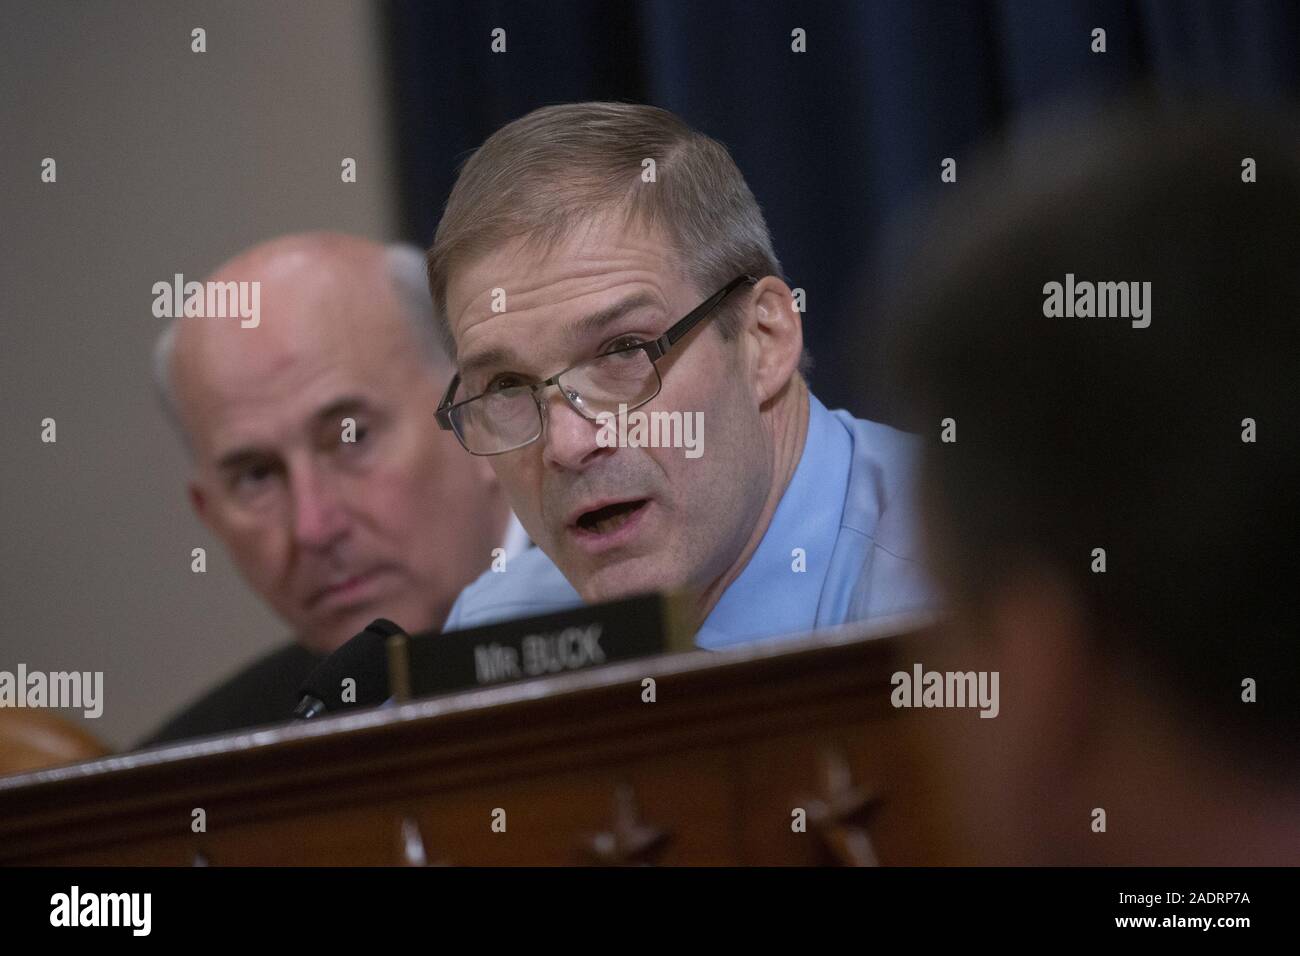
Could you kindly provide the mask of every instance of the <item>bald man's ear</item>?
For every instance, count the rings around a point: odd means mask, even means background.
[[[794,306],[793,293],[782,280],[774,276],[766,276],[750,291],[751,301],[744,333],[750,342],[753,361],[755,391],[760,404],[766,403],[784,389],[798,368],[803,348],[801,315]]]
[[[187,493],[192,509],[201,522],[208,528],[212,528],[211,519],[206,492],[196,480],[190,480],[187,486]]]

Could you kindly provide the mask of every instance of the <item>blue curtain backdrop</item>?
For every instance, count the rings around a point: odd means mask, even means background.
[[[394,0],[386,5],[403,222],[407,239],[428,245],[461,161],[495,129],[543,104],[594,99],[645,102],[669,109],[728,146],[762,206],[790,283],[806,290],[805,336],[814,356],[813,390],[829,405],[888,420],[886,398],[862,386],[860,363],[877,341],[864,270],[891,218],[939,184],[940,160],[951,155],[961,164],[981,138],[1053,114],[1089,109],[1141,84],[1170,99],[1209,95],[1293,107],[1300,82],[1300,3],[1226,0],[1004,0],[995,3],[916,0],[781,3],[758,0],[682,0],[447,3]],[[506,29],[508,53],[491,53],[491,32]],[[1106,29],[1106,53],[1090,52],[1091,31]],[[791,52],[791,30],[806,30],[807,53]]]

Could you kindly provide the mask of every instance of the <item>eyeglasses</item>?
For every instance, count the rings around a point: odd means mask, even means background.
[[[464,448],[473,455],[490,456],[518,449],[538,439],[543,434],[544,420],[541,391],[555,385],[571,407],[586,419],[596,422],[602,413],[615,414],[640,407],[656,397],[663,386],[656,363],[705,318],[739,285],[756,283],[758,278],[747,274],[736,277],[656,339],[615,349],[574,365],[541,382],[491,390],[457,403],[452,402],[460,382],[459,373],[454,376],[435,414],[440,429],[453,431]]]

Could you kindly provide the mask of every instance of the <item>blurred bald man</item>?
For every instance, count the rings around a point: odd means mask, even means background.
[[[487,567],[513,523],[490,467],[461,452],[454,437],[438,429],[433,414],[451,373],[434,331],[422,252],[410,246],[383,246],[360,238],[324,233],[284,237],[256,246],[218,268],[210,282],[260,282],[260,316],[255,325],[230,318],[178,318],[162,334],[155,349],[155,375],[160,394],[193,459],[188,495],[196,514],[223,542],[248,583],[292,629],[295,640],[240,671],[167,722],[145,745],[290,719],[298,686],[320,660],[377,617],[388,617],[413,632],[441,627],[459,591]]]

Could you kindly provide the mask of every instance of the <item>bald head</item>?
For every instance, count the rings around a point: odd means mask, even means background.
[[[208,281],[260,283],[260,322],[245,328],[236,318],[177,318],[159,343],[155,358],[159,384],[194,459],[190,497],[200,517],[223,538],[248,581],[295,628],[304,644],[329,652],[378,615],[390,617],[410,630],[438,628],[456,595],[487,563],[504,527],[506,508],[486,468],[462,455],[453,437],[438,431],[433,414],[450,369],[437,343],[421,252],[339,234],[317,233],[281,238],[255,246],[220,266]]]
[[[188,449],[193,445],[179,401],[180,384],[189,370],[208,368],[224,348],[224,358],[237,359],[245,353],[265,349],[266,338],[286,339],[301,333],[303,324],[314,324],[318,333],[327,327],[340,334],[401,320],[413,346],[438,374],[447,374],[449,363],[435,329],[424,255],[417,247],[403,244],[381,245],[370,240],[338,233],[320,232],[284,236],[253,246],[225,262],[209,277],[209,282],[258,281],[263,295],[273,296],[269,306],[277,328],[261,339],[236,322],[174,319],[159,336],[154,349],[153,375],[160,402]]]

